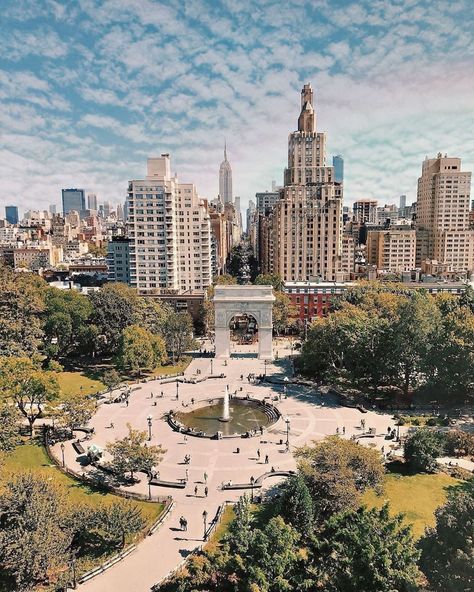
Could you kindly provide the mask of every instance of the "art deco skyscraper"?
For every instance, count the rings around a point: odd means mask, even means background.
[[[223,202],[226,203],[233,203],[232,176],[232,169],[230,163],[227,158],[226,143],[224,149],[224,159],[220,165],[219,174],[219,193]]]
[[[326,165],[325,133],[316,131],[316,115],[313,105],[313,91],[310,84],[305,84],[301,93],[301,108],[297,131],[290,133],[288,147],[288,166],[285,172],[285,183],[279,200],[273,208],[271,226],[271,270],[279,275],[286,281],[302,281],[319,278],[328,281],[334,281],[341,278],[342,224],[342,184],[334,181],[334,168]]]
[[[416,226],[417,232],[417,265],[421,265],[422,261],[430,259],[449,264],[457,271],[472,271],[474,267],[474,231],[470,229],[469,219],[471,172],[461,171],[461,159],[445,156],[439,153],[436,158],[430,159],[426,158],[422,166],[422,173],[418,181]]]

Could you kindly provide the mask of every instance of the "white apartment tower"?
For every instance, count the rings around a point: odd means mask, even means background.
[[[171,176],[169,154],[163,154],[159,157],[147,159],[147,177],[143,180],[134,180],[129,182],[127,202],[129,235],[130,239],[130,283],[143,294],[157,292],[161,290],[192,291],[203,291],[211,282],[211,229],[207,201],[200,198],[194,185],[190,183],[179,183],[176,176]]]
[[[316,115],[313,105],[313,91],[310,84],[305,84],[301,93],[301,111],[298,121],[298,130],[289,134],[288,151],[288,166],[284,174],[285,181],[280,200],[274,204],[272,219],[272,261],[270,267],[273,272],[277,273],[286,281],[304,281],[317,278],[327,281],[335,281],[341,277],[342,225],[342,184],[334,181],[334,167],[326,165],[326,138],[324,133],[316,131]]]
[[[233,203],[232,175],[232,169],[230,163],[227,159],[226,143],[224,146],[224,160],[221,162],[219,172],[219,193],[221,198],[224,203]]]
[[[461,159],[444,156],[439,152],[437,157],[432,159],[426,158],[422,165],[422,174],[418,180],[416,225],[417,233],[417,266],[427,259],[450,264],[458,271],[474,271],[474,231],[470,229],[469,220],[471,173],[461,171]]]

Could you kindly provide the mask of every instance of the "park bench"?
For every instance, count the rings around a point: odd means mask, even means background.
[[[80,442],[76,441],[72,443],[72,445],[75,451],[80,455],[81,455],[85,454],[85,450],[81,444]]]

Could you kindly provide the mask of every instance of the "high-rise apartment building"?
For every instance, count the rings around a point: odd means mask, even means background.
[[[130,283],[130,245],[131,241],[128,237],[120,236],[114,236],[107,244],[108,253],[107,253],[108,281]]]
[[[62,202],[63,214],[64,216],[73,210],[78,212],[80,215],[86,208],[85,197],[85,193],[83,189],[62,189]]]
[[[399,200],[399,208],[402,209],[406,207],[406,195],[400,195]]]
[[[171,176],[169,154],[163,154],[159,157],[147,159],[147,177],[143,180],[134,180],[129,182],[127,199],[128,207],[128,223],[130,243],[130,284],[138,288],[144,294],[170,289],[179,291],[184,290],[197,291],[205,289],[211,282],[211,235],[210,220],[207,201],[198,196],[195,186],[190,183],[179,183],[176,176]]]
[[[276,203],[280,197],[280,191],[275,191],[271,191],[259,192],[255,194],[256,200],[256,207],[259,212],[264,215],[270,210],[271,210]]]
[[[342,184],[334,182],[334,167],[326,165],[326,138],[324,133],[317,131],[315,111],[313,105],[313,91],[310,84],[305,84],[301,94],[301,110],[298,122],[298,130],[289,134],[288,151],[288,165],[284,175],[285,182],[279,199],[274,205],[271,219],[272,237],[268,243],[272,258],[270,267],[272,272],[278,273],[285,281],[298,281],[319,278],[325,280],[334,281],[341,276],[342,226]]]
[[[253,223],[256,210],[256,205],[254,201],[253,200],[249,200],[249,205],[246,212],[246,230],[247,234],[249,234],[251,225]]]
[[[377,207],[378,203],[377,200],[361,199],[354,202],[353,207],[353,213],[354,221],[360,223],[364,223],[375,224],[377,220]]]
[[[224,150],[224,160],[221,162],[219,172],[219,193],[221,198],[224,203],[233,203],[232,175],[232,169],[230,163],[227,158],[226,144]]]
[[[418,181],[416,225],[417,231],[417,266],[427,259],[449,264],[459,271],[472,271],[474,267],[474,231],[470,229],[469,216],[471,172],[461,171],[461,159],[445,156],[438,152],[438,157],[431,159],[426,158],[422,166],[422,173]]]
[[[410,227],[396,226],[387,230],[369,230],[367,236],[367,260],[369,264],[376,266],[377,269],[395,273],[413,270],[415,267],[416,251],[416,235],[415,230]]]
[[[56,204],[50,204],[49,208],[49,212],[51,215],[55,215],[57,212],[57,208]]]
[[[87,204],[88,210],[89,210],[95,213],[98,209],[97,196],[98,195],[90,193],[92,194],[88,194],[87,199]]]
[[[18,224],[19,218],[18,206],[14,206],[10,205],[12,206],[5,206],[5,217],[8,223],[13,224]]]
[[[344,177],[344,160],[342,156],[340,155],[334,155],[332,161],[333,159],[334,174],[334,178],[335,182],[342,183],[343,183]]]

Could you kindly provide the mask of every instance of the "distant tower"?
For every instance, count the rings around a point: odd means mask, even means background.
[[[232,169],[230,164],[227,159],[226,144],[225,142],[224,149],[224,159],[220,165],[219,174],[219,193],[224,203],[233,203],[232,182]]]
[[[400,195],[399,202],[399,207],[400,209],[404,209],[406,206],[406,195]]]
[[[344,160],[342,156],[340,155],[336,155],[333,157],[334,177],[335,182],[339,183],[343,183],[344,175]]]

